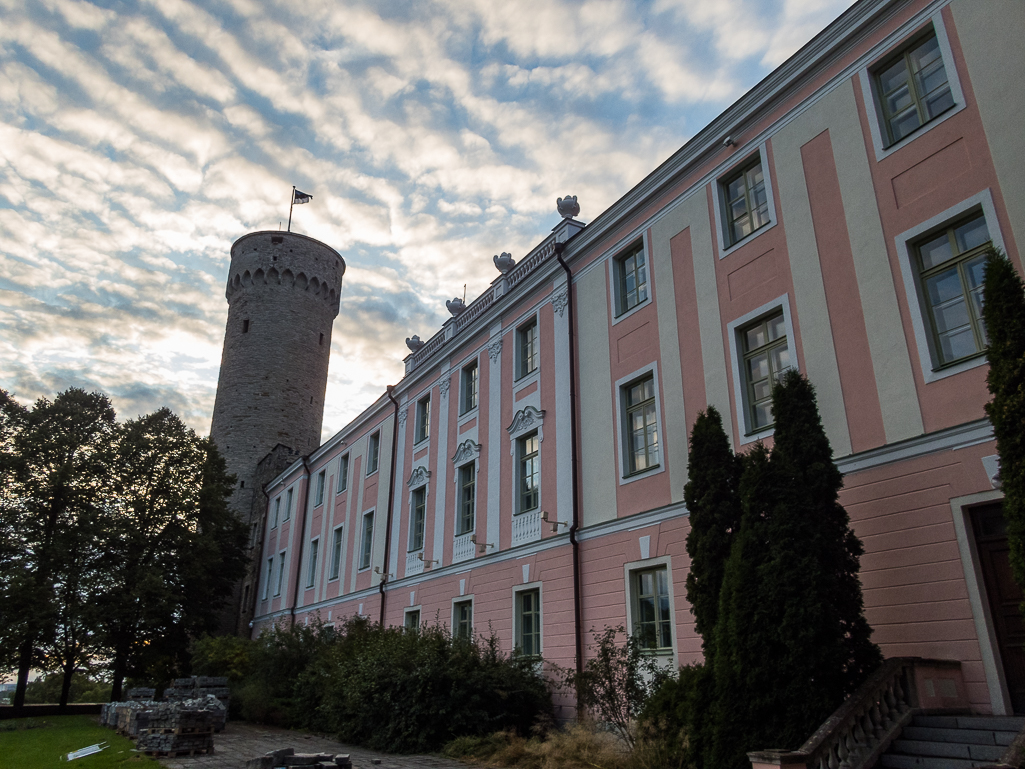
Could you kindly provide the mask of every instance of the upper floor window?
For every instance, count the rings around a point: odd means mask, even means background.
[[[281,506],[281,498],[279,495],[274,502],[271,529],[276,528],[278,525]]]
[[[773,422],[771,396],[773,385],[791,365],[784,312],[780,310],[739,330],[743,359],[742,365],[745,387],[748,432],[752,433],[770,427]]]
[[[726,247],[733,246],[757,230],[771,223],[768,195],[761,157],[757,154],[754,159],[738,170],[723,179],[720,183],[721,197],[723,205],[723,225]]]
[[[430,433],[430,395],[427,395],[417,401],[416,407],[414,441],[416,443],[429,439]]]
[[[315,539],[311,541],[310,548],[310,557],[306,587],[307,588],[311,588],[314,586],[318,561],[319,547],[319,539]]]
[[[644,250],[642,243],[615,259],[614,266],[617,288],[617,302],[616,315],[622,315],[647,300],[648,296],[648,284],[647,269]]]
[[[626,417],[627,433],[627,474],[639,473],[659,465],[659,441],[654,380],[654,374],[649,374],[643,378],[623,388],[623,405]]]
[[[424,545],[424,536],[426,512],[426,487],[423,486],[412,491],[409,542],[408,552],[420,551]]]
[[[924,238],[914,246],[926,312],[929,320],[937,368],[980,354],[989,344],[982,315],[984,270],[991,246],[991,238],[983,213],[976,213]]]
[[[280,595],[283,585],[283,580],[285,569],[286,551],[282,550],[279,554],[278,567],[278,572],[275,591],[274,595],[275,597]]]
[[[538,366],[538,329],[535,317],[517,329],[516,334],[516,378],[521,378],[535,371]]]
[[[266,578],[264,583],[264,587],[262,595],[262,599],[265,600],[269,597],[270,586],[272,581],[273,575],[274,556],[272,556],[267,559],[266,572]]]
[[[472,600],[457,601],[453,605],[453,636],[457,638],[470,639],[473,634],[473,604]]]
[[[369,439],[367,465],[366,475],[370,475],[378,470],[380,447],[380,432],[378,431],[371,435]]]
[[[463,367],[460,377],[460,414],[464,414],[476,408],[478,404],[478,374],[479,370],[477,360],[475,360]]]
[[[458,482],[459,492],[456,528],[456,535],[462,535],[474,531],[475,525],[475,512],[476,490],[475,480],[476,474],[474,461],[459,468],[458,473]]]
[[[888,146],[897,142],[955,105],[953,96],[935,30],[926,36],[918,38],[873,71],[873,77],[879,102],[881,122],[886,132],[884,142]]]
[[[343,527],[339,526],[333,530],[331,556],[329,568],[329,579],[331,580],[339,578],[342,551],[343,545]]]
[[[315,506],[318,506],[322,504],[324,500],[325,482],[325,477],[326,471],[322,469],[317,475],[315,499]]]
[[[289,521],[292,509],[293,499],[293,489],[289,488],[286,493],[286,499],[284,513],[282,521]]]
[[[339,465],[337,487],[337,494],[347,490],[347,481],[349,470],[349,455],[345,454],[340,458]]]
[[[363,523],[361,536],[359,570],[369,568],[371,560],[374,525],[374,514],[372,510],[363,515]]]
[[[532,589],[515,592],[515,619],[516,623],[514,647],[517,654],[524,656],[532,657],[541,655],[541,602],[540,589]]]
[[[537,431],[518,439],[519,491],[517,512],[521,513],[537,509],[539,505],[539,488],[540,472],[539,449],[539,437]]]

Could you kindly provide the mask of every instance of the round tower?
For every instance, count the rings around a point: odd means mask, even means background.
[[[249,526],[254,563],[259,557],[258,545],[262,536],[262,518],[266,503],[261,486],[301,455],[307,454],[320,444],[333,320],[338,313],[345,262],[334,249],[310,237],[288,232],[265,231],[246,234],[233,244],[226,293],[229,308],[210,436],[225,457],[228,471],[237,477],[231,507]],[[257,562],[236,592],[236,631],[246,633],[259,566]]]

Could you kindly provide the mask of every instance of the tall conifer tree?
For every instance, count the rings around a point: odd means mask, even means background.
[[[1011,563],[1015,580],[1021,586],[1025,586],[1025,284],[1011,262],[1000,252],[989,260],[985,271],[983,316],[988,337],[988,356],[990,367],[987,380],[993,400],[984,407],[994,429],[1000,461],[1000,482],[1004,494],[1003,509],[1007,527]]]

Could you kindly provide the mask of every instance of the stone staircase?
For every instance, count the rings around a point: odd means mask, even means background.
[[[1025,724],[1025,717],[966,716],[962,715],[924,715],[916,714],[903,729],[899,737],[892,742],[888,751],[882,755],[877,766],[883,769],[964,769],[991,765],[998,762]]]

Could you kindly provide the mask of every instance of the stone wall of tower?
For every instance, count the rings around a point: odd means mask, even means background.
[[[278,231],[248,233],[233,244],[226,293],[229,309],[219,378],[210,435],[225,457],[228,471],[237,477],[231,507],[248,525],[253,545],[260,540],[266,499],[262,493],[258,465],[278,446],[277,457],[307,455],[320,444],[333,320],[337,316],[345,262],[331,247],[306,236]],[[234,598],[233,621],[225,623],[225,630],[243,631],[248,623],[258,563],[237,588]]]

